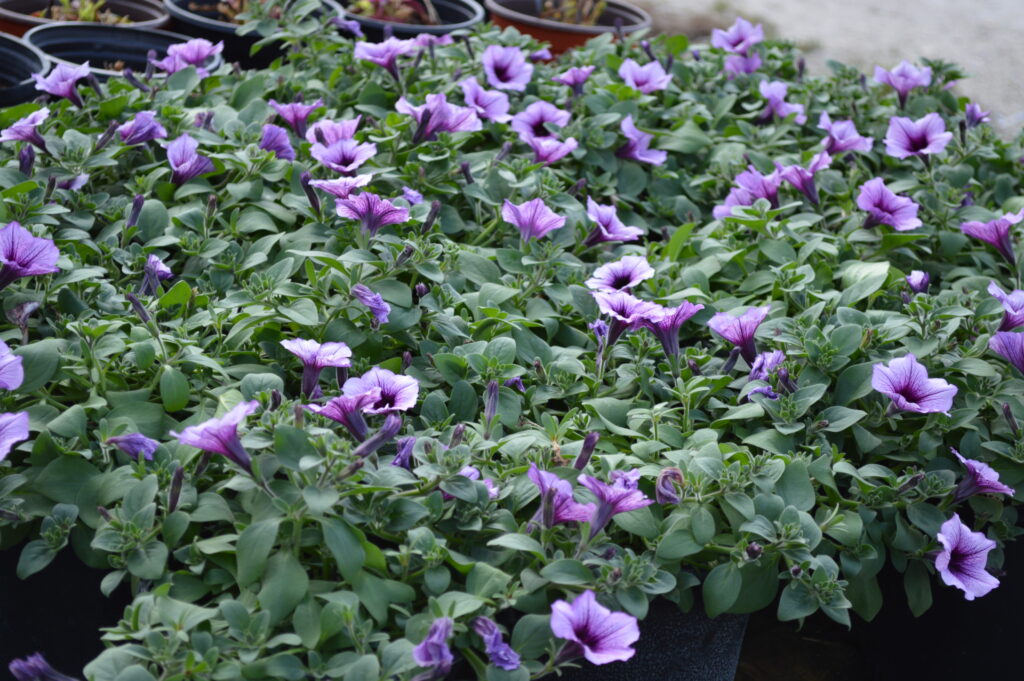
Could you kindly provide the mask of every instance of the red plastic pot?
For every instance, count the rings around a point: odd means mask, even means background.
[[[616,33],[619,29],[616,24],[620,23],[623,35],[651,27],[651,16],[641,9],[617,0],[608,0],[606,8],[595,25],[579,25],[544,19],[537,16],[535,0],[486,0],[485,5],[494,24],[502,28],[511,26],[537,40],[550,43],[552,54],[560,54],[571,48],[581,46],[589,39],[605,33]]]

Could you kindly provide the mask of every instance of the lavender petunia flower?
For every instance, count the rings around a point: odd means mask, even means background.
[[[769,385],[765,385],[763,386],[759,386],[754,388],[747,393],[748,397],[754,395],[760,394],[772,400],[776,400],[780,397]]]
[[[989,348],[1007,360],[1024,375],[1024,333],[1020,333],[1001,331],[997,331],[989,341]]]
[[[760,81],[759,90],[761,94],[767,101],[767,105],[761,116],[762,120],[769,120],[773,115],[784,121],[790,114],[795,114],[794,119],[796,123],[801,124],[807,122],[803,104],[792,104],[785,101],[788,90],[788,85],[781,81]]]
[[[343,139],[326,146],[318,142],[312,145],[310,152],[311,156],[330,169],[346,175],[353,175],[357,169],[376,154],[377,148],[374,143],[360,143],[353,139]]]
[[[886,187],[883,178],[875,178],[861,185],[859,194],[856,201],[859,208],[869,213],[864,225],[867,228],[880,224],[886,224],[898,231],[909,231],[921,226],[922,222],[917,216],[919,205],[911,199],[897,195]]]
[[[602,291],[593,291],[592,295],[597,303],[601,313],[610,317],[611,321],[607,334],[607,341],[608,345],[614,344],[624,331],[638,329],[646,319],[660,317],[662,309],[660,305],[639,299],[627,292],[621,291],[608,292]]]
[[[167,131],[156,119],[156,111],[139,111],[132,119],[118,127],[117,131],[123,143],[130,146],[139,144],[156,139],[162,139],[167,137]]]
[[[930,66],[919,69],[904,60],[890,72],[879,66],[875,67],[875,78],[876,82],[890,86],[897,92],[901,108],[904,106],[909,92],[918,87],[927,87],[932,81],[932,72]]]
[[[148,63],[168,75],[171,75],[191,66],[179,56],[171,55],[167,55],[162,59],[158,60],[154,57],[149,58]],[[209,75],[207,71],[198,66],[196,70],[202,78]]]
[[[500,630],[494,621],[485,617],[479,617],[474,620],[473,627],[475,632],[483,639],[486,652],[492,664],[506,671],[512,671],[518,669],[521,663],[520,656],[505,642]]]
[[[63,674],[55,670],[44,658],[39,652],[22,659],[16,659],[11,661],[8,666],[9,670],[16,681],[79,681],[74,678]]]
[[[926,272],[917,270],[913,270],[906,278],[907,283],[912,292],[917,293],[926,293],[930,283],[930,275]]]
[[[781,178],[803,193],[813,205],[819,204],[819,195],[814,179],[815,172],[830,167],[832,159],[828,152],[822,151],[814,156],[807,168],[796,165],[791,165],[783,167],[776,162],[776,166]]]
[[[659,61],[652,61],[643,66],[628,57],[620,66],[618,74],[625,84],[642,93],[647,94],[666,89],[671,82],[672,78],[671,74],[666,73]]]
[[[755,52],[749,55],[732,54],[726,57],[724,64],[724,71],[728,74],[727,78],[731,79],[738,75],[755,73],[762,65],[762,57]]]
[[[753,25],[741,17],[737,17],[733,25],[728,30],[712,29],[711,46],[730,52],[740,54],[748,54],[753,46],[764,40],[762,24]]]
[[[295,160],[296,156],[295,152],[291,144],[288,133],[284,128],[271,124],[264,124],[262,131],[262,137],[258,145],[260,149],[273,152],[277,158],[290,161]]]
[[[530,140],[538,138],[552,138],[556,135],[546,127],[547,122],[563,128],[570,122],[571,114],[546,101],[538,101],[531,104],[512,118],[511,129],[517,133],[522,141],[529,143]]]
[[[352,351],[344,342],[327,342],[322,344],[314,340],[300,339],[288,339],[281,341],[281,345],[290,352],[300,358],[303,364],[302,392],[306,397],[315,399],[321,395],[318,382],[323,367],[347,367],[351,366]]]
[[[668,152],[661,150],[652,150],[648,147],[655,136],[640,131],[634,124],[632,115],[627,115],[620,124],[621,131],[627,137],[627,143],[616,150],[616,155],[621,158],[657,165],[662,165],[666,160]]]
[[[48,117],[50,113],[50,108],[42,108],[16,121],[10,126],[0,131],[0,142],[24,141],[34,145],[43,151],[47,151],[45,141],[37,129]]]
[[[397,375],[390,371],[378,367],[374,367],[360,377],[354,377],[347,380],[342,388],[344,396],[357,396],[377,389],[381,393],[373,404],[363,409],[366,414],[382,414],[394,411],[407,411],[415,406],[419,392],[419,383],[415,378],[402,375]]]
[[[269,104],[277,113],[293,130],[297,136],[302,137],[306,135],[308,119],[312,112],[324,105],[323,100],[319,98],[311,104],[305,104],[300,101],[282,104],[273,99],[269,100]]]
[[[340,199],[347,199],[355,189],[366,186],[372,180],[372,174],[360,174],[357,175],[329,180],[311,180],[309,184],[326,192]]]
[[[505,198],[502,210],[503,219],[518,228],[523,242],[542,238],[552,231],[562,228],[566,222],[566,218],[558,215],[549,209],[541,198],[536,198],[521,204],[514,204]]]
[[[222,52],[224,48],[224,41],[215,43],[203,38],[194,38],[183,43],[173,44],[167,48],[167,54],[179,58],[186,63],[193,66],[200,67],[210,58]]]
[[[540,470],[535,463],[531,463],[527,474],[530,480],[539,488],[541,504],[531,521],[531,525],[540,523],[547,527],[569,522],[587,522],[593,517],[596,507],[593,503],[581,504],[575,501],[570,483],[547,471]]]
[[[627,242],[636,240],[643,234],[643,230],[634,226],[627,226],[618,218],[616,206],[606,206],[596,203],[591,196],[587,199],[587,215],[595,223],[595,227],[586,238],[584,244],[589,247],[599,243],[620,241]]]
[[[615,515],[649,506],[653,501],[637,488],[634,480],[627,476],[614,480],[612,484],[605,483],[591,476],[585,475],[580,475],[577,480],[597,497],[597,507],[591,520],[590,538],[595,537]]]
[[[454,623],[452,619],[444,617],[433,620],[425,639],[414,647],[412,651],[413,660],[421,667],[437,668],[442,675],[447,673],[455,659],[448,645],[447,640],[451,635]]]
[[[372,407],[381,399],[382,392],[380,388],[374,387],[362,393],[353,395],[345,395],[333,398],[322,406],[315,404],[304,405],[304,409],[321,415],[342,424],[358,442],[365,441],[367,434],[367,425],[362,413]]]
[[[23,358],[12,353],[8,345],[4,342],[0,340],[0,388],[7,390],[15,390],[21,386],[24,379]]]
[[[913,156],[925,156],[939,153],[944,150],[952,139],[952,133],[946,131],[944,119],[937,113],[930,113],[916,121],[903,117],[891,117],[885,140],[887,154],[899,159],[903,159]]]
[[[485,50],[482,57],[483,68],[489,83],[492,87],[503,90],[524,91],[531,80],[534,68],[532,64],[528,63],[522,50],[517,47],[504,47],[497,45],[490,45]]]
[[[88,60],[79,66],[61,62],[44,78],[40,73],[32,73],[36,89],[58,97],[66,98],[79,108],[83,107],[83,102],[77,91],[76,87],[79,80],[89,77],[91,73]]]
[[[417,439],[411,436],[400,439],[397,444],[397,451],[392,463],[393,466],[401,467],[411,471],[413,460],[413,454]]]
[[[873,145],[873,138],[862,137],[858,132],[852,120],[831,121],[828,112],[822,112],[819,119],[818,128],[826,131],[827,135],[822,141],[826,152],[835,155],[848,151],[869,152]]]
[[[560,599],[553,603],[550,624],[552,632],[558,637],[568,641],[567,648],[560,656],[565,658],[583,656],[591,663],[597,665],[629,660],[636,653],[632,646],[640,637],[636,618],[624,612],[613,612],[598,603],[593,591],[587,590],[575,598],[571,604]]]
[[[593,290],[610,292],[630,289],[638,285],[643,281],[654,276],[655,272],[644,256],[625,256],[618,261],[603,265],[595,270],[592,277],[585,282],[586,286]]]
[[[503,385],[519,392],[526,393],[526,388],[520,376],[515,376],[505,380]]]
[[[596,67],[592,65],[581,67],[573,67],[562,73],[551,78],[551,80],[556,83],[562,84],[571,88],[575,96],[580,97],[583,92],[583,87]]]
[[[545,47],[531,53],[528,57],[531,62],[552,61],[554,57],[549,48]]]
[[[751,365],[751,369],[748,378],[751,380],[759,380],[766,381],[785,360],[786,356],[784,352],[780,350],[776,350],[759,353],[756,357]]]
[[[966,105],[965,112],[965,120],[968,128],[973,128],[990,121],[990,112],[983,111],[978,104],[971,102]]]
[[[578,147],[578,143],[576,139],[571,137],[563,141],[552,137],[536,137],[526,141],[533,150],[535,155],[534,162],[550,165],[560,160],[572,152]]]
[[[402,190],[404,199],[411,205],[416,205],[422,203],[424,200],[423,195],[419,192],[407,186],[403,186]]]
[[[339,29],[345,36],[353,39],[365,37],[360,24],[357,20],[347,20],[338,16],[333,16],[329,18],[330,23]]]
[[[413,40],[404,40],[390,37],[382,42],[376,43],[361,41],[356,43],[353,56],[357,59],[369,61],[385,69],[397,82],[400,78],[397,63],[398,57],[410,54],[418,47]]]
[[[1010,331],[1024,324],[1024,290],[1014,290],[1009,293],[1003,291],[996,282],[991,281],[987,289],[990,294],[1001,302],[1004,310],[1004,317],[998,331]]]
[[[34,236],[17,222],[10,222],[0,230],[0,291],[18,278],[55,273],[59,271],[56,263],[60,253],[52,240]]]
[[[479,118],[490,120],[500,123],[511,121],[509,113],[510,105],[508,95],[498,90],[487,90],[480,86],[475,76],[462,80],[459,84],[463,92],[465,103],[474,110]]]
[[[937,536],[944,549],[935,557],[935,565],[944,583],[964,591],[966,600],[973,600],[977,597],[984,596],[999,585],[999,581],[985,570],[988,553],[997,546],[996,542],[987,538],[982,532],[974,532],[962,522],[958,514],[955,514],[943,524]]]
[[[661,344],[666,356],[674,357],[680,353],[679,338],[679,332],[683,324],[704,308],[704,304],[695,304],[683,300],[677,307],[669,308],[661,308],[642,319],[643,326],[652,332]]]
[[[369,309],[374,318],[374,325],[385,324],[388,322],[389,316],[391,309],[390,305],[384,301],[380,294],[373,291],[368,287],[362,284],[358,284],[352,287],[351,292],[356,299]]]
[[[407,208],[395,204],[372,193],[364,191],[352,198],[338,199],[336,203],[336,211],[339,216],[359,221],[364,232],[373,236],[384,226],[403,223],[409,220],[409,212]]]
[[[418,47],[445,46],[454,44],[454,39],[450,34],[438,35],[427,33],[419,33],[412,39]]]
[[[448,103],[444,94],[427,94],[425,105],[413,106],[402,96],[395,105],[397,112],[412,116],[418,125],[413,140],[414,144],[423,141],[435,140],[439,132],[469,132],[481,130],[482,125],[473,108],[463,107]]]
[[[197,154],[198,142],[189,135],[185,134],[164,146],[167,152],[167,156],[173,172],[171,182],[177,185],[181,185],[198,176],[215,170],[213,162],[208,158]]]
[[[89,173],[80,173],[82,174],[75,175],[61,181],[57,182],[57,188],[73,191],[77,191],[86,185],[90,178]]]
[[[911,353],[903,357],[894,359],[887,365],[880,363],[874,365],[871,384],[875,390],[891,398],[893,409],[921,413],[931,413],[936,412],[948,414],[958,389],[942,379],[928,377],[927,370]]]
[[[28,412],[17,412],[15,413],[0,413],[0,461],[6,458],[14,445],[29,438],[29,426],[30,420]]]
[[[247,417],[255,412],[260,406],[257,400],[240,403],[220,418],[212,418],[198,425],[186,427],[180,434],[171,430],[170,435],[178,439],[181,444],[192,446],[207,452],[222,454],[250,473],[252,472],[251,459],[238,437],[237,428]]]
[[[311,144],[321,144],[325,146],[330,146],[341,141],[353,138],[361,121],[361,114],[354,118],[339,121],[321,120],[314,123],[305,133],[305,139]]]
[[[956,487],[954,495],[954,503],[959,503],[976,494],[1003,494],[1013,497],[1015,490],[999,481],[999,473],[983,462],[964,458],[957,449],[950,447],[952,452],[967,470],[968,474]]]
[[[139,460],[140,453],[146,461],[151,461],[156,450],[161,443],[144,435],[136,432],[117,436],[113,436],[107,439],[106,442],[115,446],[134,460]]]
[[[732,209],[737,206],[750,206],[757,200],[763,198],[768,200],[773,207],[778,207],[778,192],[782,179],[777,170],[768,175],[763,175],[751,165],[747,170],[738,174],[734,181],[736,186],[731,189],[723,204],[713,209],[713,218],[722,219],[732,215]]]
[[[143,280],[138,291],[140,295],[152,295],[156,292],[160,281],[167,280],[173,278],[173,273],[160,258],[155,255],[149,254],[143,269]]]
[[[987,243],[995,247],[1012,266],[1016,261],[1011,234],[1013,225],[1020,223],[1024,218],[1024,209],[1016,213],[1008,213],[997,219],[986,223],[973,221],[963,223],[959,226],[963,233]]]
[[[717,334],[737,347],[745,361],[752,365],[758,355],[755,342],[755,335],[758,328],[770,312],[771,306],[765,306],[751,308],[738,317],[722,312],[716,313],[708,322],[709,328]]]
[[[480,480],[481,476],[479,469],[470,465],[466,465],[457,474],[475,481]],[[490,499],[494,499],[498,497],[500,490],[494,483],[492,479],[486,478],[481,481],[486,488]],[[448,500],[452,499],[451,495],[443,494],[444,498]]]

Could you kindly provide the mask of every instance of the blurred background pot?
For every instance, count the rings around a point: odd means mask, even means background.
[[[35,88],[34,80],[30,77],[32,73],[40,73],[44,75],[49,71],[50,61],[41,51],[16,37],[0,34],[0,70],[0,107],[7,107],[29,101],[40,94]]]
[[[621,23],[621,33],[627,34],[651,27],[651,17],[646,11],[617,0],[608,0],[606,8],[595,25],[580,25],[555,21],[537,17],[535,0],[486,0],[485,4],[492,22],[499,27],[514,27],[522,33],[530,35],[537,40],[550,43],[552,53],[557,55],[573,47],[581,46],[589,39],[602,34],[617,32],[617,23]]]
[[[48,8],[51,4],[50,0],[0,0],[0,31],[19,36],[35,26],[61,23],[51,19],[32,16],[32,13]],[[115,14],[127,17],[131,20],[131,24],[107,24],[111,26],[127,27],[159,28],[169,24],[169,14],[156,0],[107,0],[103,6]]]
[[[420,34],[443,35],[459,30],[469,29],[485,21],[485,13],[483,7],[473,0],[431,0],[442,23],[438,25],[428,25],[387,22],[344,11],[343,19],[357,21],[368,40],[378,42],[384,39],[386,28],[390,27],[393,36],[402,39],[408,39]]]

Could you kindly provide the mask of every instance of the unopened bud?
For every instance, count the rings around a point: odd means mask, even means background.
[[[703,375],[699,365],[694,359],[691,358],[687,360],[687,365],[692,375],[697,376]]]
[[[418,302],[429,293],[429,288],[424,282],[420,282],[415,285],[413,292],[415,302],[419,303]]]
[[[304,427],[304,422],[305,412],[301,404],[296,403],[294,406],[294,423],[296,428],[301,429]]]
[[[534,370],[540,380],[542,381],[546,380],[546,373],[544,367],[542,363],[539,359],[535,359],[533,364]]]
[[[587,185],[587,178],[580,178],[567,192],[568,195],[574,197],[578,196]]]
[[[281,393],[276,388],[271,390],[270,399],[270,405],[269,407],[271,411],[275,411],[281,406],[283,398]]]
[[[621,567],[615,567],[609,574],[608,581],[613,584],[621,580],[623,573]]]
[[[475,59],[474,50],[471,43],[470,36],[467,34],[461,34],[457,37],[462,40],[464,43],[468,53],[470,61],[474,61]]]
[[[145,200],[145,197],[141,194],[136,194],[133,199],[130,211],[126,220],[125,228],[129,228],[135,226],[138,222]]]
[[[424,235],[428,234],[431,230],[441,210],[442,206],[441,201],[435,200],[431,202],[431,207],[421,229],[421,233]]]
[[[902,485],[898,488],[897,493],[902,494],[907,492],[917,487],[922,482],[925,477],[925,473],[917,473],[909,479]]]
[[[401,428],[402,424],[402,417],[398,414],[393,412],[389,413],[384,423],[378,431],[358,445],[353,452],[353,456],[357,458],[364,458],[374,452],[394,438]]]
[[[412,364],[413,359],[411,351],[404,351],[402,355],[401,372],[404,373]]]
[[[803,571],[801,567],[797,565],[792,565],[789,571],[792,577],[798,579],[803,575]]]
[[[494,160],[495,163],[499,163],[503,161],[508,157],[514,145],[510,142],[505,142],[500,149]]]
[[[33,145],[24,145],[19,152],[19,171],[24,175],[31,176],[36,155]]]
[[[155,49],[150,49],[147,53],[146,67],[144,73],[144,78],[147,82],[155,75],[155,65],[154,63],[157,59],[157,53]]]
[[[348,379],[349,375],[349,367],[337,367],[335,372],[336,380],[338,387],[341,388]]]
[[[113,137],[118,126],[119,125],[117,121],[111,121],[108,125],[107,129],[104,132],[98,139],[94,148],[94,152],[99,152],[106,146],[107,146]]]
[[[595,431],[591,431],[585,436],[580,452],[575,459],[573,463],[573,467],[578,470],[582,470],[586,467],[590,460],[600,438],[600,434]]]
[[[484,435],[485,439],[490,439],[492,426],[497,415],[497,411],[499,395],[499,383],[495,380],[490,380],[486,387],[485,396],[484,419],[484,426],[485,430]]]
[[[450,439],[449,448],[454,448],[460,445],[462,441],[465,429],[465,424],[459,423],[454,428]]]
[[[467,185],[474,183],[474,179],[471,170],[469,162],[461,162],[460,165],[460,169],[463,175]]]
[[[1003,403],[1002,407],[1003,415],[1015,437],[1020,437],[1020,427],[1013,414],[1011,406],[1007,403]]]
[[[411,257],[416,249],[411,245],[406,245],[397,257],[395,263],[395,268],[401,268]]]
[[[182,487],[184,475],[184,468],[179,465],[173,473],[169,492],[168,503],[168,512],[174,512],[178,504]]]
[[[740,352],[739,348],[734,348],[730,353],[722,367],[721,373],[726,374],[730,373],[733,369],[738,360]]]
[[[758,542],[751,542],[746,546],[745,551],[746,557],[750,560],[756,560],[763,554],[763,548]]]
[[[218,200],[216,194],[209,194],[207,202],[206,219],[208,222],[213,220],[217,212]]]
[[[300,176],[300,184],[315,215],[319,217],[321,213],[321,205],[320,200],[312,186],[310,185],[311,175],[308,171],[303,171]]]
[[[113,518],[109,512],[105,507],[101,506],[97,506],[97,511],[100,516],[107,522],[112,522]]]
[[[125,295],[134,311],[144,324],[147,324],[152,320],[146,309],[135,295],[128,291]]]
[[[961,144],[966,147],[967,139],[967,125],[966,120],[961,119],[958,123],[959,133]]]

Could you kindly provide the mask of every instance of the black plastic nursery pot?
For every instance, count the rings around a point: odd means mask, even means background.
[[[375,42],[383,40],[388,28],[395,38],[408,39],[420,34],[444,35],[455,31],[469,29],[483,22],[486,16],[483,7],[473,0],[433,0],[433,4],[442,23],[437,25],[424,25],[382,21],[351,13],[344,9],[343,19],[357,21],[368,40]]]
[[[161,30],[121,27],[115,28],[99,24],[71,23],[59,23],[34,28],[27,33],[24,39],[56,62],[79,64],[89,61],[91,70],[97,77],[106,78],[119,75],[126,66],[139,74],[146,70],[149,50],[155,50],[159,58],[164,57],[169,46],[190,40],[188,36]],[[204,66],[208,71],[217,68],[223,61],[218,54],[208,59]]]
[[[35,88],[35,83],[31,76],[32,72],[45,74],[49,71],[50,61],[40,50],[16,37],[0,34],[0,104],[0,108],[16,105],[33,99],[40,94]]]
[[[602,34],[620,32],[627,34],[651,27],[651,17],[646,11],[619,0],[608,0],[605,9],[594,25],[579,25],[550,20],[537,16],[536,9],[539,3],[534,0],[486,0],[485,4],[492,22],[499,27],[514,27],[522,33],[530,35],[539,41],[551,43],[551,53],[558,55],[571,48],[583,45],[590,39]]]
[[[35,26],[59,23],[52,19],[34,16],[31,14],[56,3],[49,0],[0,0],[0,31],[20,36]],[[168,14],[156,0],[106,0],[103,7],[120,16],[129,18],[132,23],[120,25],[148,28],[159,28],[167,24],[169,20]]]

